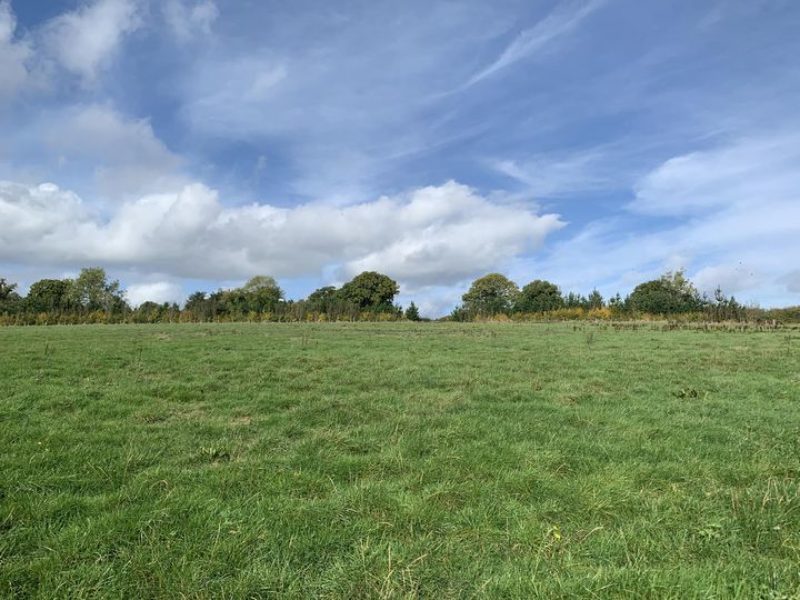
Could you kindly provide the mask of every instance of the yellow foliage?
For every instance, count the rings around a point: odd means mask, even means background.
[[[587,315],[589,319],[604,320],[612,320],[612,312],[607,306],[602,308],[593,308],[589,310]]]

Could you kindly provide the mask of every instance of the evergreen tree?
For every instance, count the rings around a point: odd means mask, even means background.
[[[420,316],[418,308],[413,301],[412,301],[408,307],[405,312],[405,318],[410,321],[420,321]]]

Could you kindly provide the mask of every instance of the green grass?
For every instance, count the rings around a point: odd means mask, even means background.
[[[391,324],[100,326],[0,329],[0,594],[7,597],[80,598],[214,597],[425,598],[499,597],[790,598],[800,595],[800,341],[798,333],[661,332],[645,327],[634,332],[574,325]]]

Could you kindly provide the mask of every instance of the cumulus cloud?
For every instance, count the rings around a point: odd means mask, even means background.
[[[155,134],[149,121],[145,119],[129,119],[107,105],[80,105],[55,112],[43,117],[35,127],[37,139],[69,169],[74,169],[84,162],[92,172],[99,194],[108,199],[127,198],[166,189],[174,189],[188,182],[178,173],[183,162],[181,158],[170,151]]]
[[[28,41],[15,39],[15,34],[17,25],[15,16],[8,1],[0,1],[0,102],[7,100],[13,96],[27,85],[29,78],[28,62],[32,56],[32,50]]]
[[[185,295],[182,288],[179,284],[172,281],[156,281],[152,282],[137,283],[127,286],[126,293],[126,298],[134,308],[146,301],[151,301],[161,304],[167,302],[174,303],[182,303],[185,298]]]
[[[451,182],[443,186],[423,188],[412,194],[407,202],[398,205],[395,218],[387,215],[397,228],[393,236],[386,236],[387,243],[346,264],[344,272],[349,276],[365,270],[385,270],[402,280],[419,286],[454,283],[496,267],[510,258],[538,247],[547,235],[563,226],[557,215],[536,216],[519,208],[492,204],[463,186]]]
[[[190,181],[184,174],[185,160],[169,149],[157,136],[149,120],[126,116],[106,104],[79,104],[38,111],[36,116],[26,121],[24,129],[9,133],[0,139],[0,157],[5,156],[7,161],[0,161],[0,178],[19,181],[41,181],[45,179],[56,179],[66,188],[76,190],[86,199],[112,204],[160,191],[178,189]]]
[[[141,23],[138,0],[95,0],[94,2],[81,4],[76,10],[64,13],[56,17],[46,24],[41,33],[43,44],[51,58],[69,71],[81,77],[88,83],[95,81],[100,71],[110,63],[125,36],[138,28]]]
[[[524,207],[497,205],[464,186],[451,181],[439,187],[427,187],[399,197],[384,197],[372,202],[344,207],[308,204],[285,209],[261,203],[231,208],[221,205],[216,192],[200,184],[189,185],[177,193],[151,195],[123,204],[107,221],[98,217],[74,194],[47,183],[34,188],[11,183],[0,183],[0,221],[9,224],[0,237],[0,260],[12,262],[60,262],[66,264],[102,264],[164,273],[180,277],[231,279],[266,273],[284,277],[317,274],[332,266],[349,275],[364,269],[378,269],[393,275],[410,288],[436,283],[450,283],[499,267],[518,254],[536,248],[548,234],[564,225],[556,215],[537,216]]]
[[[85,83],[93,83],[101,71],[111,63],[125,36],[138,29],[142,22],[140,0],[96,0],[83,2],[74,10],[65,12],[53,18],[23,37],[17,36],[17,22],[9,0],[0,0],[0,102],[7,100],[26,88],[46,89],[52,85],[57,66],[82,78]],[[200,23],[209,9],[198,5],[190,20]]]
[[[204,0],[188,3],[183,0],[166,0],[162,6],[163,15],[172,32],[178,41],[185,42],[197,34],[210,34],[212,25],[219,16],[219,9],[213,0]]]
[[[519,270],[534,271],[567,287],[587,291],[597,284],[605,294],[624,292],[645,279],[657,276],[665,270],[683,266],[704,291],[711,291],[719,285],[727,293],[737,293],[747,300],[776,304],[787,303],[787,292],[795,292],[791,275],[786,273],[793,267],[791,259],[800,255],[800,138],[785,133],[754,139],[741,139],[711,150],[674,157],[655,167],[635,185],[636,197],[628,215],[592,222],[571,238],[554,244],[548,252],[519,266]],[[638,212],[669,220],[653,219],[647,228],[632,233],[638,221]]]

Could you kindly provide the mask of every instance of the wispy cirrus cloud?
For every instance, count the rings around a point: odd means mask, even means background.
[[[610,153],[602,149],[592,149],[566,154],[551,153],[528,156],[521,160],[504,159],[489,161],[490,166],[498,172],[522,184],[534,198],[565,196],[587,191],[594,191],[619,185],[619,174],[609,168]]]
[[[629,209],[643,214],[675,216],[700,214],[711,210],[728,209],[739,206],[754,206],[761,202],[795,199],[800,189],[800,132],[788,132],[768,136],[745,138],[715,149],[694,152],[669,159],[638,182],[635,188],[636,196]]]
[[[270,156],[278,144],[292,178],[284,188],[286,193],[303,201],[322,198],[351,203],[382,193],[382,182],[399,172],[410,158],[439,150],[475,127],[475,123],[455,132],[447,117],[452,107],[442,93],[467,76],[471,64],[463,58],[497,32],[506,19],[479,2],[459,4],[444,3],[431,6],[423,19],[418,13],[385,2],[359,6],[350,12],[326,8],[320,18],[295,18],[276,27],[266,21],[263,39],[242,53],[224,47],[209,53],[181,75],[178,94],[183,99],[178,116],[200,142],[259,145],[261,155]]]
[[[458,89],[462,91],[472,86],[544,49],[559,38],[573,31],[590,15],[602,6],[607,0],[581,0],[560,4],[551,12],[533,26],[520,32],[496,59],[476,73]]]

